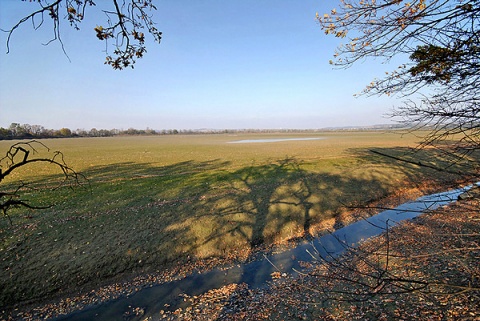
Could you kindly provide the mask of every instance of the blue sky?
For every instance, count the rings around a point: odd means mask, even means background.
[[[115,71],[103,64],[105,45],[95,37],[94,26],[104,24],[104,16],[94,7],[89,9],[79,31],[74,31],[65,21],[61,26],[64,45],[70,60],[64,55],[58,41],[47,46],[41,45],[52,38],[51,23],[47,19],[41,29],[34,31],[29,21],[13,34],[10,45],[10,53],[6,54],[6,34],[0,32],[0,127],[8,127],[12,122],[43,125],[47,128],[67,127],[72,129],[113,128],[193,129],[290,128],[299,129],[367,125],[390,122],[385,116],[397,102],[393,98],[366,97],[354,98],[370,81],[393,68],[378,61],[368,61],[345,70],[334,69],[329,63],[339,39],[325,36],[315,21],[315,13],[328,12],[337,5],[337,1],[255,0],[230,1],[214,0],[158,0],[154,19],[164,36],[160,45],[149,41],[146,56],[138,61],[133,70]],[[36,8],[35,4],[14,0],[1,0],[0,5],[0,28],[8,29],[24,15]]]

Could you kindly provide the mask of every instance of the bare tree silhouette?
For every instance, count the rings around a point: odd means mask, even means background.
[[[11,218],[8,213],[12,208],[17,208],[22,207],[30,209],[44,209],[53,206],[53,204],[40,205],[33,200],[28,199],[23,196],[27,191],[36,190],[46,188],[52,190],[65,186],[73,187],[81,184],[86,178],[67,165],[61,152],[56,151],[46,156],[36,157],[40,148],[50,153],[49,147],[38,141],[30,141],[12,144],[3,158],[0,159],[0,184],[3,183],[3,191],[0,191],[0,209],[7,218],[12,222]],[[23,181],[15,181],[5,184],[6,179],[27,166],[40,163],[58,168],[62,175],[62,179],[58,181],[56,185],[52,185],[50,180],[48,186],[35,184]]]

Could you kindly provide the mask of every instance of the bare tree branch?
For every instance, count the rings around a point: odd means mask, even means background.
[[[75,186],[79,186],[86,180],[84,176],[74,170],[66,164],[62,153],[58,151],[51,153],[49,157],[36,157],[32,155],[38,154],[38,148],[42,148],[48,152],[51,152],[46,145],[38,141],[31,141],[12,144],[4,157],[0,159],[0,184],[9,176],[27,166],[40,163],[51,165],[59,169],[62,174],[63,179],[59,181],[57,186],[51,187],[43,187],[51,190],[55,190],[63,186],[67,186],[71,188]],[[20,181],[16,183],[11,183],[6,187],[4,186],[7,190],[0,192],[0,209],[7,218],[13,223],[8,213],[9,209],[22,207],[30,209],[44,209],[52,207],[54,204],[42,205],[36,205],[29,200],[21,197],[26,190],[35,188],[30,184]]]

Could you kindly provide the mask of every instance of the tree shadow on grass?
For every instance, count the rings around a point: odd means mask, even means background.
[[[203,243],[215,243],[214,248],[222,248],[232,238],[239,242],[243,242],[245,247],[254,249],[258,246],[295,236],[307,236],[311,234],[310,227],[312,223],[335,217],[343,202],[347,202],[349,197],[362,194],[362,187],[372,189],[381,189],[381,183],[369,182],[371,184],[338,175],[311,173],[302,169],[300,162],[292,158],[287,158],[267,164],[247,167],[231,172],[224,173],[221,180],[223,184],[221,188],[207,196],[203,205],[209,208],[208,212],[197,213],[196,219],[214,222],[215,228],[205,235]],[[348,189],[351,193],[344,193]],[[357,189],[352,192],[351,188]]]
[[[384,195],[388,192],[380,176],[360,178],[350,177],[347,173],[341,174],[315,173],[304,170],[300,161],[293,158],[286,158],[263,165],[254,165],[224,174],[224,185],[221,195],[210,195],[206,203],[210,208],[207,214],[197,215],[198,226],[208,226],[208,224],[202,224],[202,220],[214,222],[215,227],[201,239],[205,240],[201,245],[212,244],[214,249],[237,251],[236,255],[242,255],[244,261],[249,262],[259,258],[258,251],[262,246],[295,237],[311,237],[310,225],[326,220],[334,221],[333,228],[340,228],[345,225],[340,216],[342,204],[358,201],[367,201]],[[268,261],[264,260],[258,264],[244,265],[236,280],[238,284],[245,283],[251,286],[258,286],[258,282],[271,279],[271,274],[276,269]],[[286,262],[290,266],[280,266],[288,270],[295,262]],[[385,175],[383,179],[389,179]]]
[[[449,185],[458,183],[458,179],[473,173],[476,159],[472,157],[452,164],[451,158],[433,150],[414,150],[406,148],[385,148],[376,150],[377,152],[395,157],[382,157],[375,153],[361,149],[350,150],[359,158],[360,170],[366,171],[365,175],[352,177],[347,175],[317,174],[301,170],[301,164],[293,159],[285,159],[268,165],[245,168],[231,174],[231,187],[234,192],[230,196],[228,203],[215,214],[226,222],[222,225],[229,227],[223,230],[217,230],[207,241],[220,240],[226,233],[238,233],[249,242],[252,252],[252,257],[255,257],[254,248],[264,242],[271,242],[274,237],[271,232],[281,234],[282,229],[292,223],[297,227],[303,227],[303,235],[309,235],[310,223],[324,219],[335,218],[334,228],[338,229],[345,225],[337,210],[344,204],[364,204],[381,198],[393,191],[395,184],[390,181],[394,178],[412,183],[412,187],[420,187],[423,180]],[[256,286],[256,280],[265,280],[265,274],[275,272],[277,267],[266,260],[256,266],[256,271],[246,267],[238,280],[238,284],[244,283]],[[251,220],[234,220],[241,213],[251,216]],[[290,266],[282,266],[282,270],[290,270]],[[400,162],[397,158],[403,159],[407,162]],[[434,168],[445,169],[447,171],[440,171]],[[224,306],[229,306],[228,299]],[[292,267],[296,264],[291,262]]]
[[[463,179],[471,180],[480,177],[480,151],[468,153],[449,152],[447,149],[426,148],[424,149],[401,147],[395,148],[377,148],[370,150],[351,150],[362,160],[366,162],[390,168],[405,175],[408,182],[414,186],[419,185],[423,181],[429,181],[441,184],[449,185]]]
[[[261,246],[294,237],[310,236],[312,225],[327,220],[336,220],[339,228],[343,223],[339,215],[342,205],[357,201],[367,201],[373,197],[380,197],[389,191],[386,174],[354,176],[348,170],[340,174],[310,172],[303,169],[301,161],[289,157],[232,171],[227,161],[215,160],[202,162],[190,161],[164,166],[145,163],[121,163],[90,168],[83,173],[90,179],[91,191],[79,191],[60,195],[61,205],[57,208],[44,211],[33,219],[33,227],[2,232],[2,240],[12,235],[20,241],[2,251],[6,259],[1,262],[1,270],[10,272],[1,274],[2,291],[0,303],[4,307],[20,301],[52,295],[57,292],[91,288],[119,278],[123,275],[130,276],[140,273],[160,273],[167,268],[182,274],[187,262],[220,258],[239,258],[247,261],[255,257],[255,253]],[[245,272],[239,280],[251,279],[251,272]]]
[[[147,164],[123,163],[96,167],[84,172],[90,181],[90,190],[59,190],[53,196],[58,206],[34,213],[28,224],[17,218],[20,223],[9,229],[2,221],[0,236],[3,244],[0,251],[2,255],[0,279],[0,306],[8,306],[18,302],[52,296],[59,292],[68,292],[97,286],[125,274],[130,275],[144,271],[149,272],[160,270],[176,261],[184,261],[190,254],[189,249],[196,241],[183,222],[192,215],[190,204],[198,204],[198,200],[209,188],[207,183],[214,179],[205,180],[202,175],[218,171],[228,163],[214,160],[207,162],[184,162],[168,166],[158,167]]]

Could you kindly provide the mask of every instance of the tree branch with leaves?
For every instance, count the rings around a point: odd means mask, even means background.
[[[340,68],[345,68],[369,58],[381,58],[388,63],[395,57],[406,60],[392,71],[386,71],[384,76],[373,80],[363,91],[363,95],[398,95],[406,99],[405,103],[394,110],[392,116],[416,130],[421,129],[429,130],[430,134],[425,137],[422,146],[445,147],[444,143],[460,138],[456,144],[450,146],[461,153],[470,155],[475,151],[480,150],[480,71],[480,0],[417,0],[411,1],[395,0],[371,1],[359,0],[340,0],[340,6],[323,15],[317,14],[317,21],[326,34],[345,39],[344,43],[337,48],[331,63]]]
[[[157,10],[152,0],[111,0],[112,9],[99,9],[106,18],[103,24],[98,24],[94,29],[95,34],[98,39],[105,42],[106,64],[117,70],[121,70],[128,67],[133,67],[137,59],[142,58],[146,52],[145,37],[145,31],[153,37],[154,42],[160,43],[163,34],[157,29],[151,12]],[[68,56],[64,47],[61,35],[62,22],[65,21],[76,30],[80,30],[80,25],[84,19],[87,12],[97,5],[91,0],[57,0],[53,1],[38,0],[34,1],[39,8],[21,19],[8,30],[1,30],[8,34],[6,43],[7,53],[10,52],[10,40],[15,31],[26,22],[31,21],[33,29],[36,30],[43,26],[46,20],[52,20],[53,37],[46,44],[57,41],[61,44],[63,52]],[[109,41],[113,43],[113,53],[109,54]]]

